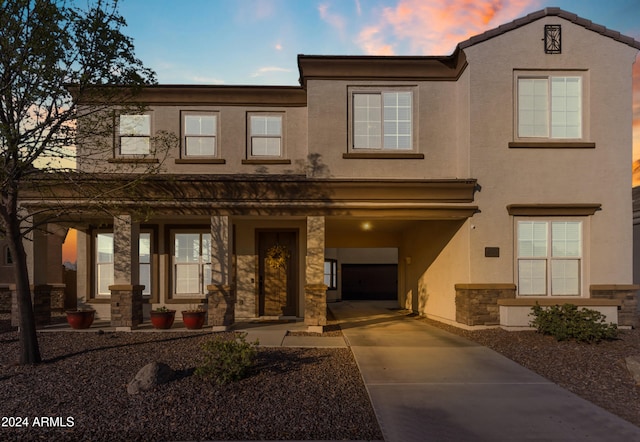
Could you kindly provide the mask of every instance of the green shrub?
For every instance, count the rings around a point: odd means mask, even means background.
[[[203,356],[201,365],[197,367],[195,373],[203,378],[221,385],[245,378],[256,359],[258,341],[251,343],[246,341],[246,333],[236,336],[236,339],[230,339],[220,335],[203,343],[202,346]]]
[[[617,336],[618,330],[616,324],[610,323],[606,323],[604,315],[597,311],[589,309],[578,309],[577,305],[569,304],[552,306],[544,308],[537,304],[532,308],[534,319],[529,323],[540,333],[553,336],[559,341],[574,339],[581,342],[597,343],[604,339],[608,340],[613,339]]]

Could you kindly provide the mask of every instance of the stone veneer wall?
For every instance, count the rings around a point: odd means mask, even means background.
[[[621,301],[621,306],[618,312],[618,325],[636,328],[640,324],[638,310],[638,292],[640,289],[640,285],[592,285],[590,288],[591,298],[596,299],[613,299]]]
[[[43,285],[32,286],[32,291],[31,295],[36,326],[39,328],[51,324],[51,296],[52,286],[43,284]],[[14,327],[19,327],[20,322],[18,310],[17,293],[15,285],[11,285],[11,325]]]
[[[232,286],[224,285],[218,285],[215,284],[207,286],[208,294],[207,298],[208,308],[208,325],[212,326],[215,330],[219,330],[228,329],[235,321],[235,291]]]
[[[323,284],[310,284],[305,286],[305,324],[312,327],[325,326],[327,323],[326,312],[327,310],[326,295],[327,286]]]
[[[116,327],[135,328],[143,322],[143,301],[142,292],[145,286],[141,285],[125,285],[113,285],[108,287],[111,292],[111,326]]]
[[[470,326],[483,325],[487,326],[492,325],[499,325],[500,321],[500,315],[498,303],[498,299],[511,299],[515,298],[516,288],[515,284],[455,284],[456,296],[456,322]]]
[[[9,285],[0,286],[0,312],[6,313],[11,312],[12,306],[12,293]]]

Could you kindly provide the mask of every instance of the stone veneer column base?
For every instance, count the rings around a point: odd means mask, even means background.
[[[498,304],[498,299],[511,299],[515,298],[516,288],[515,284],[455,284],[456,296],[455,300],[456,306],[456,322],[471,326],[482,325],[487,326],[500,324],[500,312]]]
[[[137,328],[143,321],[143,300],[142,293],[145,285],[133,285],[124,284],[108,286],[111,293],[111,326],[116,328],[119,331],[128,331]]]
[[[207,286],[208,294],[207,298],[208,304],[208,325],[212,326],[213,331],[227,331],[235,321],[235,290],[234,286],[213,284]]]
[[[31,287],[31,297],[34,314],[36,328],[40,328],[51,324],[51,297],[52,285],[41,284]],[[15,284],[10,284],[11,296],[11,325],[14,327],[19,327],[20,323],[17,298],[17,292]]]
[[[305,304],[304,321],[310,331],[315,332],[322,333],[323,327],[327,324],[326,313],[327,309],[326,296],[327,285],[323,284],[309,284],[305,286]]]
[[[637,328],[640,324],[637,308],[638,304],[638,292],[640,289],[640,285],[590,285],[590,296],[594,299],[613,299],[621,301],[621,306],[618,312],[618,325],[623,326]]]

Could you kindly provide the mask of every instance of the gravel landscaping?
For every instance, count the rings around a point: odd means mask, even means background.
[[[591,402],[623,418],[640,427],[640,386],[636,386],[634,379],[626,367],[625,358],[629,356],[640,355],[640,329],[620,330],[618,339],[611,341],[603,341],[598,344],[579,343],[572,341],[556,341],[552,336],[545,336],[533,331],[525,331],[511,332],[498,328],[474,331],[469,331],[424,318],[419,320],[461,336],[497,351],[512,360]]]
[[[50,332],[38,334],[44,363],[37,366],[25,367],[15,365],[18,353],[17,333],[11,330],[7,320],[0,320],[0,416],[29,417],[30,428],[0,428],[0,440],[90,440],[94,441],[225,440],[359,440],[383,439],[352,354],[347,348],[322,349],[260,348],[256,367],[248,378],[225,386],[207,383],[193,375],[201,343],[213,335],[207,332],[161,333],[84,333]],[[127,393],[127,385],[141,367],[152,361],[162,361],[176,371],[175,380],[134,396]],[[65,428],[34,427],[35,417],[73,418],[73,427]]]
[[[40,333],[39,337],[44,363],[31,368],[15,365],[18,349],[17,334],[9,325],[6,315],[0,315],[0,416],[28,417],[32,421],[37,417],[73,418],[73,428],[30,427],[26,428],[0,428],[0,440],[289,440],[360,440],[383,439],[350,349],[259,348],[257,366],[247,379],[224,386],[209,384],[193,375],[201,343],[212,337],[213,333]],[[640,426],[640,391],[624,363],[625,356],[640,355],[640,330],[622,330],[617,340],[591,344],[563,342],[532,332],[509,332],[499,329],[468,331],[423,318],[414,318],[487,346],[584,398]],[[152,361],[166,362],[176,373],[174,380],[153,390],[135,395],[127,395],[127,385],[141,367]],[[339,335],[340,331],[334,328],[327,335]]]

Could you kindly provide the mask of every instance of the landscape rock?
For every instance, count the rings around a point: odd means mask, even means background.
[[[154,388],[156,386],[168,382],[173,378],[174,374],[173,370],[166,364],[159,362],[154,362],[146,365],[139,370],[132,381],[128,384],[127,391],[130,394],[137,394],[141,391],[147,391]]]
[[[640,356],[630,356],[625,358],[625,361],[627,369],[633,377],[635,381],[637,386],[640,386]]]

